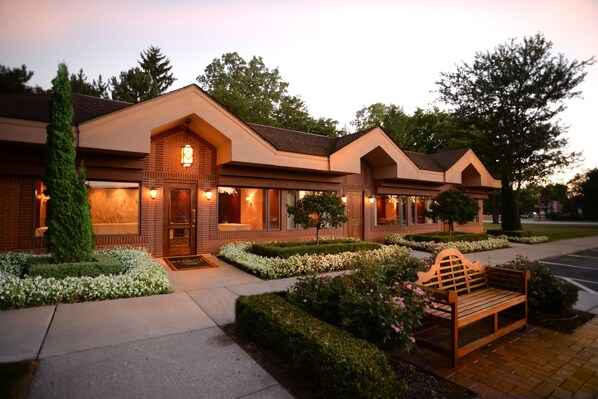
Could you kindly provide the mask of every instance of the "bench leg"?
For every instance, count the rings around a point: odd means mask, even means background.
[[[452,367],[455,368],[457,363],[458,357],[459,332],[457,323],[454,321],[451,331],[451,350],[452,360],[451,358]]]

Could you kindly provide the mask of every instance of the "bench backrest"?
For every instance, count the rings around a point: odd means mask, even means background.
[[[481,266],[479,262],[472,263],[465,259],[462,253],[455,249],[445,249],[438,254],[434,263],[427,272],[419,272],[418,277],[417,284],[427,287],[439,289],[456,291],[457,295],[461,294],[470,293],[475,290],[487,287],[485,271],[485,267]]]

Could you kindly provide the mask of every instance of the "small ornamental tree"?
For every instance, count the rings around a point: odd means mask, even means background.
[[[83,169],[77,171],[75,164],[76,151],[73,144],[72,123],[73,112],[71,98],[71,92],[68,71],[65,64],[60,64],[56,77],[53,81],[53,91],[50,106],[50,122],[47,127],[47,140],[46,144],[47,166],[45,181],[49,198],[46,222],[48,229],[45,235],[48,245],[48,249],[55,263],[77,262],[93,260],[93,234],[90,211],[87,201],[87,191]]]
[[[319,230],[323,228],[336,228],[340,226],[349,219],[345,214],[345,206],[340,197],[330,191],[326,191],[320,194],[314,194],[306,195],[294,205],[287,205],[287,214],[293,216],[295,223],[301,224],[305,229],[316,227],[316,245],[319,245]]]
[[[477,202],[468,195],[456,189],[450,189],[440,193],[430,207],[429,217],[438,218],[444,222],[448,222],[449,235],[451,235],[453,230],[453,222],[457,222],[460,224],[464,224],[474,220],[478,213],[479,209]]]

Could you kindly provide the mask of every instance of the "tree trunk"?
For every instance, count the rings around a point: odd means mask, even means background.
[[[499,216],[500,216],[499,210],[498,195],[495,193],[491,195],[492,207],[492,223],[495,224],[499,224],[500,220]]]
[[[502,230],[511,231],[522,229],[519,211],[519,208],[515,194],[508,179],[503,178],[502,182],[501,191],[502,224]]]

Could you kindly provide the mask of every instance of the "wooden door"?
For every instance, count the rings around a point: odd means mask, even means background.
[[[197,189],[195,184],[183,183],[168,183],[165,185],[164,218],[164,256],[196,255],[196,223]]]
[[[349,219],[347,223],[348,229],[348,236],[360,239],[363,239],[363,203],[364,199],[362,191],[351,191],[346,193],[347,197],[347,215]]]

